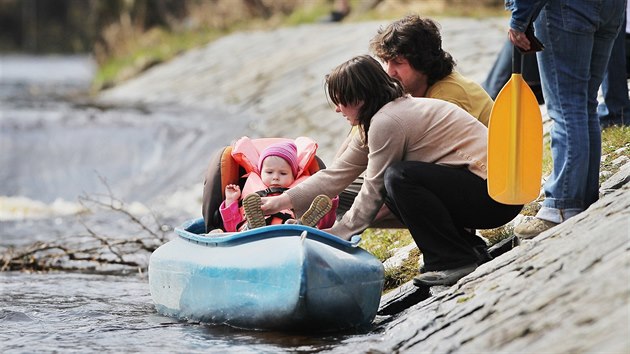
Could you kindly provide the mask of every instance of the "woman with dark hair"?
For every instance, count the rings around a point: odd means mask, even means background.
[[[326,169],[320,171],[301,184],[276,197],[261,198],[262,208],[265,214],[292,207],[298,215],[306,210],[317,194],[336,195],[365,171],[365,180],[350,210],[327,231],[344,239],[363,232],[375,218],[384,203],[409,230],[424,257],[424,272],[413,280],[416,285],[451,285],[489,258],[483,240],[468,230],[472,228],[493,228],[505,224],[517,215],[522,206],[504,205],[496,202],[488,196],[486,180],[486,150],[487,128],[468,113],[455,105],[441,100],[426,98],[414,98],[406,94],[400,82],[388,75],[374,58],[366,55],[356,57],[338,66],[326,78],[327,93],[336,110],[360,131],[353,136],[346,150]]]

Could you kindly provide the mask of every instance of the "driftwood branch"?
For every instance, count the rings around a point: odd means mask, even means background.
[[[128,224],[138,228],[139,232],[133,236],[119,237],[108,236],[98,231],[79,215],[79,222],[87,233],[70,235],[50,242],[43,242],[39,241],[18,249],[11,247],[4,254],[0,255],[0,271],[24,270],[31,271],[66,270],[94,271],[98,269],[110,269],[114,266],[119,266],[123,272],[132,269],[142,270],[147,267],[146,260],[151,253],[162,244],[168,241],[167,234],[172,229],[160,222],[160,217],[150,210],[151,219],[146,223],[141,216],[135,215],[121,199],[115,197],[105,179],[99,176],[108,193],[89,195],[85,193],[78,198],[81,205],[92,214],[96,213],[97,209],[109,211],[122,215],[128,220]]]
[[[140,226],[143,230],[154,237],[161,242],[165,241],[164,231],[169,230],[170,232],[170,229],[162,227],[158,216],[151,210],[149,210],[155,224],[159,226],[157,229],[162,233],[159,235],[138,218],[138,217],[125,208],[125,202],[114,196],[114,195],[106,179],[103,176],[97,175],[101,182],[106,188],[108,192],[106,195],[98,194],[89,195],[86,193],[78,197],[79,203],[86,208],[91,210],[88,204],[93,204],[102,208],[112,210],[120,213],[124,215],[133,223]]]

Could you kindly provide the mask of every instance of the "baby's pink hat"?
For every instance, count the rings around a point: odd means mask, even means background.
[[[282,142],[280,143],[273,144],[264,149],[259,159],[258,168],[261,172],[263,163],[266,158],[270,156],[275,156],[283,158],[290,166],[292,170],[293,176],[296,177],[298,172],[299,167],[297,153],[297,149],[296,145],[292,142]]]

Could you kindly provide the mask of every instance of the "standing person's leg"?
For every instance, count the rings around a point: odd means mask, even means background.
[[[588,102],[590,151],[589,152],[589,167],[585,189],[585,209],[594,203],[599,199],[599,180],[601,157],[601,124],[599,116],[597,112],[598,100],[597,102],[598,91],[606,72],[606,67],[611,64],[609,60],[612,52],[612,48],[617,37],[617,29],[623,34],[625,23],[625,11],[622,19],[608,19],[606,15],[602,20],[603,24],[596,33],[593,47],[591,65],[591,75],[589,83]],[[623,80],[623,92],[630,111],[630,102],[628,98],[627,80]],[[605,10],[613,12],[617,10],[613,8]]]
[[[508,40],[503,46],[496,59],[487,77],[481,85],[484,89],[493,100],[495,99],[500,91],[508,81],[511,75],[512,59],[512,43]]]
[[[605,127],[616,124],[621,125],[630,125],[630,98],[628,92],[626,64],[625,29],[626,19],[624,15],[624,21],[622,27],[613,44],[605,75],[601,86],[604,99],[598,106],[597,111],[602,127]]]
[[[599,126],[595,126],[593,117],[596,107],[596,96],[593,98],[593,87],[600,84],[606,63],[603,59],[609,55],[613,38],[609,29],[603,31],[591,24],[602,24],[602,17],[608,16],[604,10],[596,11],[589,2],[576,1],[562,4],[551,2],[545,5],[536,22],[536,32],[546,47],[538,56],[544,94],[548,113],[553,122],[550,134],[553,163],[553,171],[544,186],[546,199],[536,217],[518,226],[514,232],[519,236],[525,238],[534,237],[543,231],[585,210],[593,201],[593,178],[599,172],[599,157],[601,153],[601,139]],[[618,4],[622,5],[624,0],[611,0],[606,2],[606,11],[610,11]],[[587,24],[581,14],[588,14],[592,17]],[[604,19],[603,23],[610,23],[611,19]],[[594,55],[595,48],[599,53]]]
[[[453,168],[430,163],[410,161],[403,161],[390,166],[385,175],[385,186],[387,194],[387,204],[391,211],[398,216],[407,227],[424,257],[424,268],[428,271],[436,271],[455,270],[459,268],[472,266],[468,273],[482,261],[474,247],[483,241],[477,236],[466,232],[462,228],[493,228],[507,223],[517,215],[523,206],[503,205],[488,197],[486,181],[464,169]]]
[[[346,189],[339,194],[339,205],[336,211],[337,217],[339,219],[350,209],[360,190],[363,183],[363,177],[359,176],[356,180],[351,183]]]
[[[539,105],[544,104],[544,98],[542,93],[542,89],[538,66],[536,55],[535,53],[530,53],[522,56],[522,74],[523,78],[531,89],[535,96]]]

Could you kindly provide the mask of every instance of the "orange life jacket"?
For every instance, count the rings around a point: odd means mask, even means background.
[[[294,140],[283,138],[264,138],[253,140],[248,137],[241,137],[234,145],[231,153],[232,157],[238,164],[244,168],[246,173],[243,177],[247,178],[242,190],[241,195],[243,197],[253,193],[265,196],[281,194],[285,190],[297,185],[303,181],[316,171],[312,167],[313,163],[318,164],[315,160],[315,156],[318,145],[313,139],[306,137],[299,137]],[[292,141],[296,144],[298,159],[298,172],[294,181],[287,189],[268,188],[262,181],[258,167],[258,162],[261,153],[267,146],[284,141]],[[272,215],[267,219],[267,224],[280,224],[291,218],[296,218],[292,210],[284,210],[280,212]],[[242,206],[239,208],[241,215],[245,215]]]

